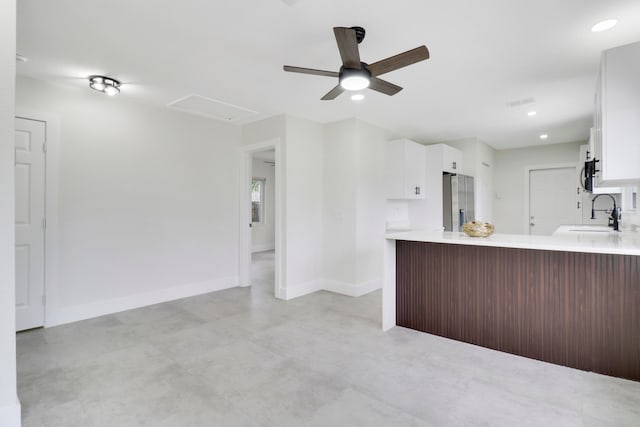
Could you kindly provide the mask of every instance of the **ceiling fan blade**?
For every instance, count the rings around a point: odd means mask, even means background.
[[[320,99],[322,100],[332,100],[344,92],[345,89],[342,86],[338,85],[335,87],[329,92]]]
[[[340,53],[344,67],[352,69],[361,69],[361,64],[358,47],[358,44],[355,30],[351,28],[341,27],[334,27],[334,33]]]
[[[394,95],[403,89],[402,87],[396,85],[384,80],[375,77],[371,77],[369,88],[370,89],[377,91],[390,96]]]
[[[298,67],[284,65],[283,67],[284,71],[291,72],[316,75],[332,77],[339,77],[339,73],[337,72],[321,70]]]
[[[429,58],[429,52],[425,45],[408,51],[382,60],[369,65],[368,68],[371,74],[375,77],[418,62],[425,60]]]

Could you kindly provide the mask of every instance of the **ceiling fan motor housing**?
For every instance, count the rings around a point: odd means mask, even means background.
[[[351,27],[355,32],[356,34],[356,39],[358,44],[359,44],[363,41],[365,37],[365,33],[366,33],[364,28],[357,26]]]

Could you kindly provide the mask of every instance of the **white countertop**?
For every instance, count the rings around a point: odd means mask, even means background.
[[[640,256],[640,232],[577,232],[573,231],[557,233],[552,236],[538,236],[507,234],[496,233],[486,238],[478,237],[470,237],[460,232],[447,232],[415,231],[387,233],[385,237],[391,240],[401,240],[410,241],[499,247],[575,252],[629,255]]]

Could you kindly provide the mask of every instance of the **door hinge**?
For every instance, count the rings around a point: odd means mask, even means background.
[[[47,224],[46,223],[46,218],[43,218],[42,223],[42,228],[45,229],[46,229]]]
[[[577,209],[580,209],[581,205],[579,201],[577,203]]]
[[[42,304],[43,306],[46,305],[46,295],[42,295]]]
[[[42,147],[43,154],[44,152],[46,155],[47,149],[46,142],[43,142]]]

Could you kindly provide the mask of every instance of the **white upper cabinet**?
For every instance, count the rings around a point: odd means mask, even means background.
[[[461,174],[462,172],[462,154],[460,150],[454,148],[447,145],[442,144],[443,153],[442,156],[442,171],[447,172]]]
[[[600,72],[597,83],[595,101],[593,144],[592,149],[596,158],[600,160],[598,164],[599,171],[597,185],[617,185],[640,181],[640,42],[603,51]]]
[[[407,139],[401,139],[388,142],[386,148],[386,172],[387,194],[387,199],[424,199],[425,171],[425,146]]]
[[[434,144],[426,146],[427,153],[427,164],[429,168],[433,168],[438,170],[438,172],[447,172],[457,174],[463,174],[462,155],[461,151],[445,144]]]

